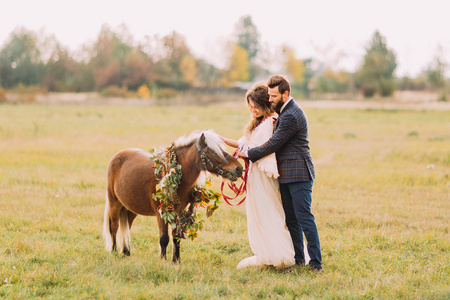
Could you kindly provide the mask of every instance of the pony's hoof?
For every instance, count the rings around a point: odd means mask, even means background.
[[[123,253],[125,256],[130,256],[131,254],[129,249],[125,249],[124,248]]]

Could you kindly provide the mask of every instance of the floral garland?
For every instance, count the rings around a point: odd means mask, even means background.
[[[211,186],[211,181],[208,179],[203,187],[195,185],[192,191],[194,202],[189,205],[188,209],[178,213],[174,211],[174,206],[180,202],[177,192],[182,176],[182,169],[180,164],[178,164],[173,143],[172,146],[162,150],[151,149],[152,156],[149,158],[155,162],[155,176],[158,182],[156,186],[156,191],[151,197],[159,203],[158,210],[162,219],[173,226],[175,238],[179,239],[188,237],[192,240],[198,236],[197,232],[203,229],[203,225],[205,221],[200,213],[195,210],[199,207],[205,207],[207,219],[211,216],[218,207],[220,203],[221,195],[204,186]]]

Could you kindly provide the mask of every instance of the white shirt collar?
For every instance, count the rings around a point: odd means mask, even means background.
[[[281,108],[280,113],[281,113],[287,104],[292,100],[294,99],[291,97],[283,104],[283,106]]]

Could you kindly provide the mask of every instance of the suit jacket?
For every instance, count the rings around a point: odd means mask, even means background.
[[[279,180],[280,183],[289,183],[303,181],[309,181],[315,179],[315,170],[310,152],[308,134],[308,122],[305,114],[299,105],[292,99],[284,108],[278,118],[273,135],[267,142],[260,146],[248,150],[248,156],[251,161],[254,162],[274,152],[276,153],[278,169],[280,175]]]

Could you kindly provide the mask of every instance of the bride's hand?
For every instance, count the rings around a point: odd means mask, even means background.
[[[245,153],[240,150],[242,149],[238,149],[236,150],[237,152],[237,156],[241,158],[248,158],[248,157]]]

